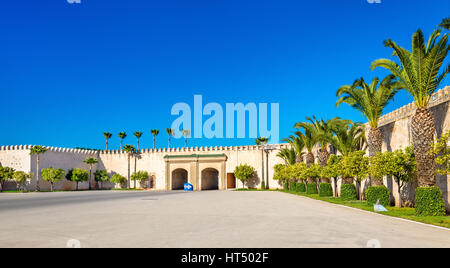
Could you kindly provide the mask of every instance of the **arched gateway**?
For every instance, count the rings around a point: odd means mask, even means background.
[[[195,154],[190,155],[167,155],[164,157],[165,163],[166,190],[176,190],[183,189],[182,184],[187,182],[192,184],[195,191],[208,190],[223,190],[227,189],[226,165],[227,157],[225,154],[207,154],[203,155]]]

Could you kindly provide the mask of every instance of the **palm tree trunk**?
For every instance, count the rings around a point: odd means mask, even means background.
[[[37,159],[37,165],[36,180],[36,191],[39,192],[40,192],[39,176],[39,161],[40,163],[39,158],[39,154],[36,155]]]
[[[261,154],[262,158],[261,156],[262,166],[261,181],[263,182],[265,178],[263,177],[265,176],[264,169],[264,150],[261,150]]]
[[[421,108],[416,110],[416,112],[411,121],[411,128],[413,143],[413,148],[417,163],[417,173],[419,186],[424,187],[433,186],[436,184],[435,173],[435,167],[434,156],[430,152],[434,139],[435,127],[433,115],[427,108]]]
[[[123,147],[123,141],[121,138],[120,145],[120,151],[122,151]]]
[[[108,139],[106,139],[106,150],[108,150]]]
[[[327,166],[327,162],[329,157],[329,154],[326,148],[320,148],[319,151],[318,158],[319,164],[322,168]],[[327,178],[321,178],[321,182],[328,183],[331,181]]]
[[[137,171],[137,158],[135,154],[134,161],[135,159],[134,168],[134,173],[138,172]],[[136,189],[136,188],[137,183],[135,179],[134,181],[134,189]]]
[[[155,149],[155,135],[153,135],[153,149]]]
[[[368,133],[367,142],[368,143],[369,157],[375,157],[377,153],[382,152],[382,136],[381,132],[379,128],[373,128],[371,127]],[[372,185],[378,186],[383,185],[383,183],[382,178],[373,178],[370,174],[369,179],[369,184]]]
[[[171,139],[169,134],[168,143],[168,147],[170,150],[171,143]]]
[[[139,146],[139,139],[137,139],[137,152],[139,152],[140,151]]]
[[[187,138],[185,136],[185,149],[187,146]]]
[[[92,167],[90,164],[90,168],[89,183],[89,190],[93,189],[91,187],[92,172]]]
[[[312,152],[308,152],[306,155],[306,166],[309,168],[313,163],[314,165],[314,156]],[[307,180],[308,183],[312,183],[315,181],[312,178],[308,177]]]
[[[130,156],[128,153],[128,173],[127,184],[127,188],[130,189]]]
[[[266,189],[270,189],[269,182],[269,153],[270,152],[266,151],[266,186],[265,184]]]
[[[49,182],[51,183],[51,192],[53,192],[53,182]]]

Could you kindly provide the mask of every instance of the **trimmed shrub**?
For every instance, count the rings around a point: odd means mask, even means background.
[[[308,183],[307,185],[307,189],[306,194],[318,194],[317,185],[316,183]]]
[[[419,216],[445,216],[446,212],[445,210],[445,206],[443,198],[442,193],[439,187],[435,186],[431,187],[421,187],[417,188],[416,192],[415,201],[415,214]]]
[[[333,194],[332,185],[329,183],[321,183],[319,188],[319,195],[322,197],[326,197],[333,196]]]
[[[368,204],[372,205],[376,204],[379,199],[380,203],[380,204],[386,207],[390,205],[390,192],[387,187],[383,186],[370,186],[366,191],[366,197]]]
[[[289,185],[289,190],[291,191],[295,191],[296,187],[296,182],[290,182]]]
[[[261,190],[263,190],[267,187],[265,187],[265,182],[264,179],[261,183]]]
[[[285,190],[289,190],[289,183],[287,182],[285,182],[283,186],[284,191]]]
[[[341,187],[341,199],[345,201],[354,200],[358,199],[357,198],[356,188],[354,184],[342,184]]]
[[[303,182],[299,182],[298,184],[297,182],[296,188],[296,192],[300,192],[302,193],[306,192],[306,186]]]

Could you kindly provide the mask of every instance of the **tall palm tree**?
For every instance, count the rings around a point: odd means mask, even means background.
[[[93,189],[92,188],[91,186],[92,176],[92,170],[94,165],[98,163],[98,159],[91,157],[83,161],[88,165],[89,165],[90,172],[89,179],[89,190]]]
[[[292,135],[287,138],[283,139],[283,141],[289,143],[296,153],[296,162],[303,162],[303,157],[304,153],[303,151],[305,147],[305,145],[303,141],[300,137]]]
[[[174,130],[170,128],[168,128],[167,127],[166,132],[168,135],[168,147],[170,150],[171,146],[171,136],[173,136]]]
[[[336,94],[339,99],[336,104],[337,108],[341,103],[346,103],[363,114],[368,120],[370,127],[367,138],[369,157],[374,157],[377,153],[382,151],[382,135],[378,125],[379,120],[383,113],[383,111],[387,104],[394,98],[395,94],[399,91],[400,87],[399,83],[395,81],[396,77],[393,75],[389,75],[380,82],[379,78],[374,78],[369,86],[362,78],[357,80],[351,85],[347,85],[339,88]],[[374,185],[380,185],[382,184],[380,180],[373,180]]]
[[[450,30],[450,17],[448,18],[443,19],[442,23],[439,26],[445,29]]]
[[[184,135],[185,141],[185,149],[187,146],[187,139],[190,135],[190,130],[186,129],[183,129],[182,132],[183,137]]]
[[[40,190],[40,185],[39,174],[41,173],[39,168],[40,160],[40,155],[41,155],[48,151],[48,149],[43,146],[33,146],[30,151],[30,155],[36,155],[36,191],[39,192]]]
[[[296,135],[302,140],[307,151],[305,162],[306,162],[307,167],[310,167],[315,162],[314,157],[314,155],[312,151],[314,147],[317,143],[317,136],[315,135],[314,128],[313,124],[304,122],[305,123],[297,123],[295,126],[296,129],[303,129],[304,133],[300,131],[296,131]]]
[[[289,148],[291,149],[284,148],[276,155],[281,158],[285,161],[285,165],[287,166],[290,165],[294,165],[297,161],[297,153],[294,148]]]
[[[327,166],[327,162],[330,154],[328,151],[328,146],[331,142],[334,134],[333,130],[341,125],[349,124],[348,120],[342,120],[338,117],[325,121],[321,118],[319,121],[314,115],[313,118],[307,117],[306,119],[310,122],[313,134],[316,138],[317,142],[320,146],[318,153],[318,162],[321,167]],[[329,182],[327,178],[321,179],[325,182]]]
[[[366,146],[366,142],[364,125],[360,123],[355,122],[350,124],[344,125],[340,125],[333,130],[335,134],[331,141],[332,145],[336,148],[339,153],[344,156],[348,156],[352,152],[363,150],[365,150]]]
[[[106,142],[106,150],[108,150],[109,143],[109,139],[112,137],[112,133],[106,132],[103,133],[103,134],[105,138]]]
[[[126,132],[120,132],[118,135],[118,136],[120,139],[120,148],[122,151],[123,147],[123,141],[127,136]]]
[[[433,115],[428,106],[433,93],[437,90],[443,80],[450,71],[450,64],[439,74],[441,68],[450,49],[447,34],[442,35],[440,29],[434,31],[426,42],[423,32],[419,30],[413,34],[412,41],[412,52],[400,46],[390,39],[385,41],[385,46],[392,48],[395,56],[399,59],[400,65],[389,59],[380,59],[373,62],[371,68],[382,67],[392,72],[398,79],[401,87],[407,91],[414,99],[417,109],[411,120],[411,131],[413,142],[414,153],[417,161],[418,181],[420,186],[432,186],[436,184],[435,173],[435,164],[433,155],[429,153],[434,140],[435,126]]]
[[[153,149],[155,149],[156,141],[156,137],[159,133],[160,131],[156,129],[153,129],[152,128],[151,133],[153,137]]]
[[[130,189],[130,163],[131,157],[135,152],[135,147],[133,145],[129,145],[127,144],[123,149],[124,152],[127,153],[128,165],[127,185],[127,188]]]
[[[141,132],[137,131],[139,132],[134,132],[134,136],[136,137],[137,141],[137,150],[139,153],[140,149],[139,143],[141,136],[142,138],[143,132]]]
[[[265,137],[258,137],[255,141],[255,143],[259,146],[260,146],[264,145],[268,143],[269,139]],[[262,181],[263,183],[265,174],[264,171],[264,150],[265,149],[261,148],[262,158],[261,157],[262,165],[261,181]]]

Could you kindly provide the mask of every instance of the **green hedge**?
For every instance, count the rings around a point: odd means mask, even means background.
[[[307,185],[307,189],[306,194],[318,194],[317,185],[316,183],[308,183]]]
[[[266,187],[265,186],[265,182],[264,179],[261,183],[261,188],[263,191]]]
[[[415,214],[418,216],[445,216],[446,212],[445,210],[445,206],[441,190],[436,186],[431,187],[421,187],[417,188],[416,192],[415,203]]]
[[[285,191],[286,190],[289,190],[289,183],[287,182],[285,182],[283,187]]]
[[[289,185],[289,190],[291,191],[295,191],[296,189],[296,184],[298,183],[294,182],[290,182]]]
[[[324,197],[333,196],[333,194],[332,185],[329,183],[321,183],[320,186],[319,192],[321,197]]]
[[[354,184],[342,184],[341,187],[341,199],[345,201],[354,200],[356,200],[357,199],[356,188]]]
[[[383,186],[370,186],[366,191],[366,197],[368,204],[373,205],[377,203],[377,200],[379,200],[381,205],[382,205],[386,207],[390,205],[390,192],[387,187]]]
[[[299,182],[298,184],[297,182],[296,188],[296,192],[300,192],[302,193],[306,192],[306,186],[303,182]]]

